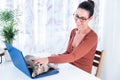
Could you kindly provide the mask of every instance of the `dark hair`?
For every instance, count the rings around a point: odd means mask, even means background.
[[[94,10],[94,1],[90,0],[86,1],[85,1],[79,4],[78,7],[78,8],[82,8],[88,11],[89,11],[89,17],[93,16]]]

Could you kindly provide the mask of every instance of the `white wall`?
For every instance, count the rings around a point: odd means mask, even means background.
[[[120,0],[102,0],[103,2],[104,3],[105,3],[104,7],[103,11],[104,9],[104,18],[103,22],[104,21],[103,25],[104,29],[103,28],[104,32],[104,48],[106,52],[104,63],[101,77],[102,79],[103,80],[120,80],[120,8],[119,10],[120,6]]]

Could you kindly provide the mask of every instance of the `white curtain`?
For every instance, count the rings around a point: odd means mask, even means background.
[[[77,8],[78,4],[82,1],[85,1],[83,0],[28,0],[6,0],[6,3],[8,7],[14,9],[18,9],[20,16],[19,15],[20,20],[18,22],[18,26],[20,31],[16,38],[14,42],[14,46],[15,46],[21,50],[24,52],[22,53],[39,53],[44,52],[55,53],[57,53],[55,54],[64,52],[67,46],[70,33],[71,29],[74,28],[75,28],[74,17],[73,19],[73,14]],[[100,24],[99,26],[100,21],[99,20],[99,1],[97,0],[95,0],[95,5],[96,3],[95,9],[95,13],[94,18],[90,23],[91,28],[99,35],[99,43],[98,47],[99,48],[103,47],[99,45],[103,44],[102,43],[102,28]]]
[[[17,38],[14,44],[20,48],[20,49],[26,53],[35,53],[42,52],[46,51],[52,53],[60,53],[64,51],[67,45],[68,40],[69,36],[69,34],[71,30],[74,26],[74,22],[73,17],[72,15],[76,8],[73,9],[74,6],[75,8],[75,2],[71,0],[49,0],[29,0],[31,1],[23,0],[14,0],[15,2],[13,3],[15,3],[14,7],[19,8],[19,9],[21,12],[19,27],[19,28],[21,32]]]
[[[103,14],[103,22],[104,20],[103,24],[104,38],[103,36],[104,40],[104,46],[106,53],[103,67],[102,72],[102,77],[101,75],[102,80],[120,80],[120,25],[119,27],[120,23],[120,9],[119,11],[120,5],[120,0],[101,0],[102,3],[100,3],[105,5],[101,6],[104,8],[102,8]]]

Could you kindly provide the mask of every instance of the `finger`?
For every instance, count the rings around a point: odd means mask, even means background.
[[[32,61],[36,64],[41,62],[39,60],[36,60]]]
[[[41,63],[38,61],[33,62],[36,64],[37,64]]]

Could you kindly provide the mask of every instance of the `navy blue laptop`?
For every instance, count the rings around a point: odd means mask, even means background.
[[[59,71],[57,70],[51,69],[47,72],[39,75],[35,77],[32,77],[32,74],[30,70],[27,65],[23,55],[21,51],[11,45],[7,43],[5,43],[5,44],[7,48],[13,63],[17,68],[31,78],[35,79],[33,78],[39,78],[48,76],[59,73]]]

